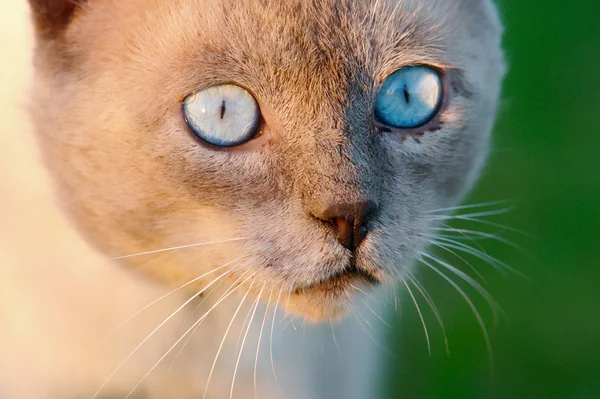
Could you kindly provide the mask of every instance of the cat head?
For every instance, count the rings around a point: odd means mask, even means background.
[[[412,268],[435,225],[427,212],[455,205],[471,186],[485,158],[504,70],[500,46],[501,26],[490,0],[437,1],[433,0],[244,0],[163,0],[30,0],[37,35],[36,74],[31,107],[47,164],[56,181],[65,208],[88,241],[117,262],[174,287],[193,281],[188,287],[198,290],[211,284],[248,290],[273,302],[277,296],[289,311],[316,320],[343,315],[356,291],[400,281]]]

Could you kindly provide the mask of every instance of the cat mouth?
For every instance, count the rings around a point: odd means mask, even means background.
[[[370,272],[356,266],[356,262],[352,259],[348,267],[322,280],[315,283],[297,288],[293,293],[299,295],[317,291],[319,292],[334,293],[338,293],[354,286],[366,284],[368,286],[374,286],[380,284],[380,280]]]

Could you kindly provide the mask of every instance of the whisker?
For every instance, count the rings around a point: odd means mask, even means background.
[[[394,296],[394,308],[396,313],[400,312],[399,311],[398,297],[397,288],[395,285],[390,285],[391,288]]]
[[[242,238],[236,238],[217,241],[205,242],[198,243],[178,246],[167,248],[142,252],[131,254],[119,256],[109,259],[112,260],[117,260],[135,257],[145,255],[160,253],[177,250],[196,247],[232,242],[245,240],[246,237]]]
[[[365,291],[358,286],[354,284],[350,283],[349,285],[354,289],[358,291],[371,300],[378,303],[382,305],[381,301],[375,298],[369,293]]]
[[[293,323],[297,320],[291,315],[285,313],[284,312],[282,316],[283,318],[282,320],[283,322],[281,330],[284,331],[291,325],[294,330],[296,331],[297,329],[295,324]],[[295,282],[291,282],[289,285],[289,290],[288,290],[286,303],[284,306],[284,308],[289,305],[289,301],[291,300],[291,296],[294,291],[295,287],[297,286]]]
[[[183,339],[194,329],[198,327],[209,315],[213,309],[214,309],[223,301],[239,288],[242,285],[238,285],[229,292],[225,294],[202,316],[172,345],[169,349],[153,366],[138,382],[129,392],[125,399],[128,399],[139,386],[156,368]],[[232,285],[236,284],[234,282]],[[252,276],[248,277],[251,278]]]
[[[483,253],[487,253],[487,252],[480,244],[480,243],[475,240],[472,235],[465,234],[464,232],[459,232],[460,235],[466,238],[474,244]],[[448,225],[446,224],[442,224],[445,226],[449,228],[452,228]],[[446,238],[450,238],[451,240],[451,237],[444,237]]]
[[[467,240],[474,243],[479,242],[484,240],[488,240],[489,239],[485,237],[481,237],[475,236],[477,237],[467,236],[463,235],[465,234],[457,235],[438,233],[436,233],[436,237],[441,237],[450,239],[463,240]]]
[[[363,320],[372,330],[372,325],[359,311],[353,314],[355,318],[362,329],[369,338],[376,346],[387,354],[396,359],[400,358],[395,354],[390,351],[377,341],[377,340],[367,328],[363,323]]]
[[[277,311],[282,293],[284,288],[283,285],[280,289],[274,308],[272,319],[270,335],[270,344],[269,342],[270,350],[270,358],[271,366],[273,374],[276,384],[281,391],[281,388],[279,384],[277,375],[275,369],[275,364],[273,356],[273,336],[276,317]]]
[[[193,331],[191,333],[181,347],[178,352],[175,356],[168,369],[171,370],[174,365],[187,346],[189,342],[193,337],[201,324],[197,324]],[[213,287],[206,295],[206,296],[196,307],[192,313],[193,316],[196,312],[208,298],[225,280],[221,280],[218,284]],[[238,280],[236,280],[227,288],[220,298],[221,298],[231,290],[234,286]],[[247,271],[239,277],[243,277],[249,271]]]
[[[390,328],[392,328],[392,326],[386,321],[376,312],[371,308],[365,300],[361,298],[361,301],[368,310],[378,319],[383,323]],[[350,286],[360,292],[368,298],[376,302],[381,303],[381,302],[375,299],[369,294],[367,293],[359,287],[354,285],[355,284],[350,284]]]
[[[468,305],[471,309],[475,316],[482,331],[484,338],[489,357],[489,363],[490,371],[493,376],[494,373],[494,361],[492,348],[491,343],[488,332],[486,328],[482,318],[480,314],[473,303],[464,291],[451,279],[446,275],[440,271],[435,267],[426,261],[421,257],[419,260],[431,269],[454,287],[458,292],[465,300]]]
[[[455,249],[461,252],[469,254],[487,263],[503,274],[504,274],[503,268],[517,274],[520,274],[518,272],[494,257],[490,255],[484,250],[478,250],[462,242],[447,238],[433,235],[424,235],[424,237],[430,238],[429,243],[438,247],[450,248]]]
[[[219,356],[222,349],[227,336],[236,317],[244,302],[251,290],[254,284],[253,280],[246,293],[243,297],[241,301],[233,315],[231,320],[225,332],[222,340],[220,344],[210,371],[204,393],[203,399],[206,399],[210,382]],[[257,273],[255,272],[249,277],[252,277]]]
[[[512,206],[504,208],[482,212],[478,212],[466,214],[442,215],[431,215],[426,218],[432,220],[438,220],[459,219],[463,219],[468,220],[468,218],[472,218],[475,220],[481,220],[475,218],[480,217],[486,217],[499,215],[507,213],[514,209]]]
[[[463,257],[451,249],[448,248],[436,242],[431,240],[429,243],[441,249],[450,253],[456,257],[468,266],[485,284],[489,284],[488,282],[478,270],[469,262]]]
[[[164,261],[164,257],[163,259],[164,254],[160,254],[160,255],[149,259],[145,261],[140,264],[133,267],[136,270],[142,270],[153,264],[159,264]]]
[[[206,294],[206,298],[203,299],[194,309],[191,314],[194,315],[199,310],[200,310],[203,304],[206,300],[208,296],[212,294],[214,291],[218,289],[220,285],[224,283],[227,280],[222,280],[217,284]],[[228,287],[224,292],[228,292],[233,286],[234,283]],[[243,276],[249,272],[248,269],[246,272],[242,273],[241,277],[242,276]],[[237,269],[232,269],[232,272],[239,270],[236,268]],[[244,266],[246,265],[245,263]]]
[[[119,329],[131,320],[144,311],[160,301],[165,298],[196,282],[209,275],[228,266],[237,261],[243,258],[243,255],[221,266],[203,274],[195,278],[173,290],[161,296],[136,312],[128,318],[122,322],[116,327],[107,335],[102,339],[102,342],[106,341],[112,335]]]
[[[341,351],[335,334],[333,322],[330,320],[329,322],[332,338],[334,345],[339,354],[341,355]]]
[[[424,256],[432,260],[456,275],[464,281],[471,285],[474,289],[478,291],[481,296],[486,299],[493,313],[494,319],[494,323],[497,324],[497,316],[500,312],[504,317],[504,312],[494,299],[492,297],[486,289],[482,286],[475,280],[460,270],[435,256],[429,254],[425,252],[421,252],[421,259],[423,255]]]
[[[161,328],[170,320],[176,315],[186,306],[205,291],[222,277],[229,273],[224,273],[216,278],[201,290],[195,294],[182,305],[173,312],[162,322],[136,346],[124,360],[113,370],[91,398],[92,399],[97,398],[100,393],[111,379],[138,350]]]
[[[503,262],[485,252],[479,251],[461,242],[445,238],[433,236],[429,236],[435,240],[429,242],[438,246],[443,246],[457,250],[471,255],[481,260],[485,261],[499,271],[503,268],[524,279],[529,279],[529,277]]]
[[[469,215],[454,215],[446,218],[443,220],[462,220],[472,222],[489,226],[497,228],[503,231],[508,231],[532,239],[536,239],[536,236],[532,234],[526,232],[506,225],[500,223],[487,220],[478,219]],[[435,219],[428,219],[431,220],[437,220]]]
[[[261,297],[264,290],[264,283],[263,286],[258,294],[253,306],[252,314],[248,323],[242,342],[236,362],[233,375],[230,393],[230,399],[233,399],[233,395],[235,383],[237,372],[242,355],[245,344],[246,339],[251,326],[252,326],[252,322],[256,312]]]
[[[414,276],[408,274],[406,276],[409,280],[421,294],[425,300],[428,304],[437,320],[443,334],[446,350],[447,355],[450,356],[449,344],[447,335],[444,323],[438,308],[437,307],[431,296],[425,288]]]
[[[264,329],[272,296],[273,292],[273,289],[271,289],[268,300],[266,305],[262,322],[258,339],[256,354],[254,366],[254,373],[253,377],[254,385],[254,391],[255,399],[258,399],[257,388],[257,367],[258,363],[259,355],[262,339]]]
[[[525,252],[523,248],[517,244],[505,238],[494,233],[488,233],[480,231],[465,229],[461,229],[450,227],[435,227],[430,230],[439,231],[454,232],[459,233],[463,233],[464,237],[471,238],[469,235],[472,235],[494,240],[498,241],[514,248],[522,252]]]
[[[237,352],[239,351],[242,340],[244,333],[244,329],[249,321],[250,321],[250,317],[252,312],[253,303],[248,310],[248,311],[240,329],[238,339],[236,343],[236,347],[235,351]]]
[[[403,279],[402,281],[406,288],[415,305],[416,308],[423,327],[427,343],[428,351],[428,352],[431,357],[432,351],[431,353],[431,348],[430,339],[427,327],[422,313],[414,295],[413,295],[412,291],[406,281],[406,280]]]
[[[513,201],[507,200],[499,200],[495,201],[473,204],[463,205],[451,207],[441,208],[428,211],[426,213],[430,214],[448,211],[455,211],[467,209],[471,209],[488,207],[493,206],[502,206],[513,203]]]
[[[364,305],[374,316],[388,327],[390,328],[394,328],[385,320],[375,311],[371,308],[365,300],[361,298],[361,301]]]
[[[373,326],[370,322],[361,312],[357,311],[357,314],[362,320],[371,330],[371,331],[373,330]]]

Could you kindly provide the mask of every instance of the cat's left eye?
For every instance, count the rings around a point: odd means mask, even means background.
[[[182,105],[182,109],[185,120],[191,131],[200,139],[210,144],[220,147],[233,147],[246,143],[258,134],[261,120],[259,107],[253,96],[246,90],[239,86],[231,84],[223,84],[214,86],[192,93],[185,98]]]
[[[442,77],[438,71],[428,66],[408,66],[393,73],[384,81],[376,99],[374,113],[375,121],[389,128],[400,129],[415,129],[423,127],[437,115],[441,107],[444,94],[443,89]]]

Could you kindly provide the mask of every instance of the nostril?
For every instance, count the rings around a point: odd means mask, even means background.
[[[336,227],[337,233],[337,238],[340,243],[345,247],[350,250],[354,250],[355,245],[357,246],[354,241],[354,218],[350,216],[346,218],[338,218],[334,219],[333,223]]]
[[[377,205],[371,201],[348,204],[338,204],[326,208],[325,212],[320,213],[319,216],[314,216],[330,225],[333,229],[339,242],[346,248],[354,252],[363,241],[368,233],[368,223],[378,209]]]

